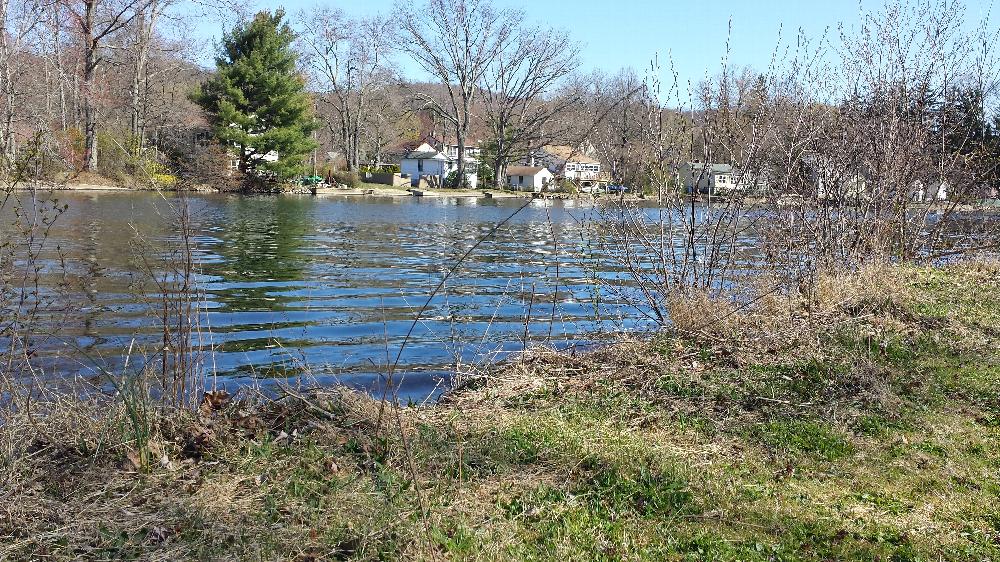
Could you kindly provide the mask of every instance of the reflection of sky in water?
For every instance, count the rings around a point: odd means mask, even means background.
[[[189,197],[196,234],[197,286],[204,294],[201,345],[216,351],[204,364],[226,385],[291,378],[306,370],[323,383],[341,382],[366,387],[376,385],[386,362],[385,338],[393,358],[417,311],[450,267],[473,244],[523,204],[523,200],[306,198],[208,195]],[[521,349],[529,308],[528,335],[530,342],[564,346],[586,344],[618,331],[646,328],[642,315],[595,282],[595,277],[626,285],[629,277],[602,256],[589,227],[595,210],[572,202],[533,202],[472,254],[429,307],[401,358],[405,395],[421,398],[431,391],[459,357],[466,364]],[[53,336],[37,340],[42,364],[53,370],[91,376],[97,365],[114,370],[122,365],[121,353],[134,338],[140,348],[153,349],[159,336],[156,318],[138,272],[138,248],[176,243],[175,223],[164,199],[156,194],[59,194],[70,207],[53,231],[45,281],[52,287],[59,281],[55,244],[66,257],[71,289],[49,319]]]

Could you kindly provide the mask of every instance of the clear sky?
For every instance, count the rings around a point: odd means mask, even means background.
[[[531,0],[494,0],[497,5],[522,8],[531,22],[567,29],[582,45],[582,70],[600,69],[610,72],[629,66],[641,71],[649,67],[650,60],[658,54],[662,62],[669,55],[682,79],[696,81],[708,73],[717,73],[726,50],[726,38],[730,36],[730,64],[737,67],[748,66],[762,70],[768,63],[780,37],[785,44],[793,43],[800,27],[810,37],[820,37],[826,28],[836,34],[838,22],[850,27],[858,26],[861,10],[882,10],[883,0],[817,0],[813,1],[781,0],[764,1],[742,0],[687,0],[683,1],[629,0]],[[326,0],[321,4],[339,7],[349,14],[362,16],[377,13],[391,13],[394,0]],[[978,21],[988,17],[992,23],[999,19],[991,16],[994,0],[965,0],[967,20]],[[255,0],[258,7],[273,9],[283,5],[289,13],[317,5],[319,0]],[[221,34],[220,25],[203,22],[200,33],[218,38]],[[415,67],[401,56],[400,63],[410,76],[417,77]],[[422,0],[409,0],[408,5],[419,6]],[[732,33],[727,32],[732,21]]]

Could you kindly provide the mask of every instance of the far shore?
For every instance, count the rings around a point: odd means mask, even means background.
[[[656,197],[646,197],[636,194],[621,194],[557,193],[538,193],[489,189],[415,188],[395,187],[378,184],[362,183],[360,187],[352,188],[327,187],[318,189],[314,194],[305,188],[269,193],[275,195],[309,195],[317,197],[402,197],[493,199],[524,199],[537,198],[549,200],[606,201],[623,200],[633,202],[641,201],[656,202]],[[73,183],[46,183],[31,185],[20,183],[13,186],[15,190],[39,189],[49,191],[91,192],[132,192],[157,191],[199,193],[240,193],[220,191],[203,184],[184,189],[169,187],[154,188],[148,187],[127,187],[118,185],[87,182]],[[929,203],[911,203],[912,207],[937,212],[956,212],[960,213],[979,212],[1000,213],[1000,200],[978,203],[962,203],[947,201]],[[765,205],[765,200],[757,198],[749,198],[744,202],[750,205]],[[786,201],[778,204],[787,207],[800,204],[794,201]]]

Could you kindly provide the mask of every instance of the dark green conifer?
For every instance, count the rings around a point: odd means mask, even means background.
[[[284,21],[284,11],[280,9],[273,14],[266,11],[258,13],[251,21],[240,24],[224,36],[219,55],[216,59],[217,72],[194,96],[194,100],[208,113],[216,138],[233,152],[247,181],[257,184],[283,181],[302,174],[304,158],[316,147],[311,135],[317,126],[312,114],[312,101],[305,88],[305,82],[297,67],[297,56],[291,46],[296,35]],[[272,161],[267,155],[277,155],[277,161]]]

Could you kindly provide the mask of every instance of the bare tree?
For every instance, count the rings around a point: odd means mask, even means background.
[[[408,15],[400,20],[400,24],[412,41],[404,42],[402,48],[429,74],[439,81],[446,93],[443,101],[427,92],[418,92],[417,97],[422,104],[444,118],[454,128],[458,150],[457,173],[459,184],[465,186],[469,183],[465,157],[467,137],[473,117],[473,107],[483,79],[489,67],[504,49],[510,49],[515,43],[509,40],[519,27],[523,16],[519,10],[497,9],[487,0],[430,0],[416,11],[412,5],[399,5],[397,12]]]
[[[23,49],[26,41],[32,32],[42,21],[43,15],[42,6],[34,0],[0,0],[0,94],[2,94],[2,113],[0,113],[0,158],[8,161],[13,159],[15,147],[14,130],[14,123],[19,105],[18,98],[24,93],[18,86],[26,81],[17,77],[25,70],[23,66],[24,56]]]
[[[154,34],[159,18],[170,4],[170,0],[151,0],[145,9],[139,11],[128,29],[131,36],[130,55],[132,66],[132,72],[130,90],[130,104],[129,108],[131,133],[137,144],[137,148],[141,148],[144,143],[145,131],[145,109],[147,104],[148,66],[154,39]]]
[[[501,45],[482,79],[484,118],[492,133],[494,154],[493,175],[498,185],[502,184],[503,173],[508,164],[538,145],[546,136],[559,136],[549,128],[554,118],[580,99],[575,92],[567,92],[559,96],[552,95],[562,80],[575,71],[579,64],[578,47],[565,32],[534,27],[522,27],[506,38],[508,44]]]
[[[389,31],[390,27],[380,18],[356,20],[347,17],[339,9],[319,8],[311,12],[301,14],[300,19],[303,32],[299,34],[300,48],[304,60],[311,70],[318,90],[318,100],[333,113],[333,118],[326,120],[330,133],[338,142],[343,150],[349,171],[356,171],[361,160],[362,144],[379,116],[379,109],[385,105],[387,89],[395,80],[390,57],[391,52]]]
[[[397,85],[392,87],[382,89],[379,96],[375,97],[368,112],[367,127],[363,129],[364,142],[367,152],[368,164],[375,166],[384,161],[385,151],[393,143],[406,139],[415,139],[419,134],[419,122],[410,110],[409,101],[406,97],[406,91],[405,86]]]
[[[72,16],[83,50],[82,81],[80,85],[83,110],[85,144],[84,149],[83,170],[92,171],[97,170],[97,130],[99,118],[96,101],[97,93],[97,72],[103,61],[102,49],[107,38],[126,27],[148,9],[155,0],[60,0]]]

